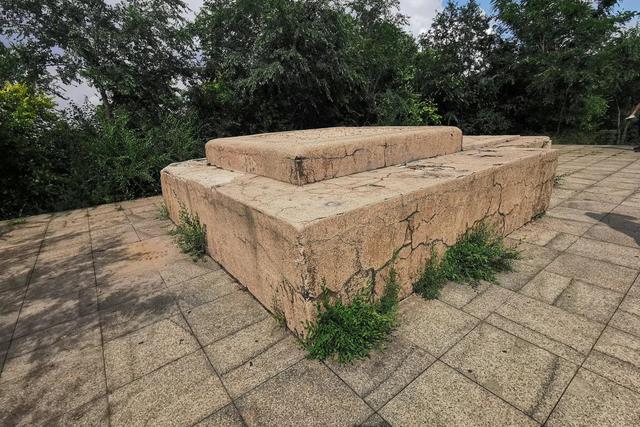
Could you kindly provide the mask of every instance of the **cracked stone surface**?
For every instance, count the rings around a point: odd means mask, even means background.
[[[167,232],[172,222],[157,218],[161,197],[156,197],[28,218],[21,224],[0,221],[0,264],[0,288],[0,425],[296,425],[537,425],[640,426],[640,270],[632,260],[640,228],[640,155],[622,147],[560,146],[558,172],[594,182],[575,191],[576,182],[561,183],[553,188],[553,203],[577,210],[570,218],[546,216],[517,229],[509,238],[524,250],[514,272],[500,274],[497,284],[482,283],[475,289],[449,282],[438,301],[423,301],[414,296],[401,301],[402,321],[384,350],[346,367],[306,359],[293,334],[280,326],[252,296],[241,289],[240,282],[208,257],[196,263],[178,251]],[[124,239],[105,240],[103,230],[126,230]],[[594,223],[588,213],[606,214]]]
[[[491,222],[499,233],[506,234],[520,227],[548,207],[557,160],[557,151],[537,148],[502,147],[465,151],[354,174],[301,186],[242,172],[225,170],[208,165],[204,160],[173,164],[164,169],[161,175],[164,199],[172,219],[177,220],[182,205],[196,214],[206,227],[209,253],[265,306],[284,315],[289,328],[303,334],[305,322],[315,320],[317,299],[323,288],[348,300],[371,282],[376,293],[382,290],[385,278],[392,267],[396,269],[405,296],[411,293],[411,284],[415,281],[434,248],[440,250],[453,243],[472,226],[483,220]]]
[[[422,159],[458,152],[462,150],[462,134],[459,128],[440,126],[415,126],[411,127],[393,126],[373,127],[341,127],[270,133],[215,139],[206,144],[206,160],[212,165],[228,170],[250,173],[297,185],[302,185]]]

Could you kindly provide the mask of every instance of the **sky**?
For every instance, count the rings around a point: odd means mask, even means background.
[[[441,10],[446,2],[446,0],[400,0],[400,6],[401,12],[409,17],[409,25],[408,30],[416,36],[429,27],[438,10]],[[97,97],[95,91],[88,84],[79,84],[64,88],[66,100],[58,99],[58,104],[63,107],[71,103],[82,104],[86,99],[90,102],[97,103]],[[622,0],[621,7],[628,10],[640,11],[640,0]],[[202,6],[203,0],[185,0],[191,9],[195,12]],[[477,0],[480,6],[490,14],[491,12],[491,0]],[[461,3],[466,0],[460,0]]]

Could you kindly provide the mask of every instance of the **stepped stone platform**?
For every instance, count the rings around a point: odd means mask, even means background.
[[[508,234],[548,208],[557,162],[557,151],[548,149],[549,139],[529,137],[477,137],[469,143],[482,144],[480,149],[464,149],[460,131],[454,128],[387,128],[342,128],[283,133],[211,141],[207,145],[207,160],[194,160],[170,165],[161,172],[163,196],[173,221],[177,221],[181,205],[197,214],[206,228],[209,253],[268,309],[283,314],[290,329],[303,334],[306,322],[315,319],[317,298],[325,287],[333,294],[348,299],[370,283],[379,295],[391,266],[397,271],[402,287],[402,296],[407,296],[434,248],[439,251],[452,244],[466,231],[480,221],[490,221],[500,233]]]
[[[337,128],[304,130],[300,131],[269,133],[237,137],[215,139],[206,143],[206,156],[210,164],[224,169],[242,171],[294,184],[301,185],[403,163],[414,160],[423,159],[460,151],[462,146],[462,132],[454,127],[339,127]]]

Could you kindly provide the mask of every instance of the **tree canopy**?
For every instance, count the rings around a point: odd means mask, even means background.
[[[625,11],[618,0],[494,0],[492,11],[483,10],[475,0],[447,2],[427,31],[417,37],[409,33],[397,0],[205,0],[201,10],[190,12],[183,0],[4,0],[0,10],[0,123],[2,149],[16,155],[3,160],[0,187],[4,188],[2,217],[136,197],[158,191],[158,170],[168,162],[200,155],[206,138],[271,131],[343,125],[410,125],[447,124],[461,127],[465,133],[532,133],[581,142],[626,143],[639,137],[634,129],[626,134],[624,117],[640,98],[640,29],[632,24],[635,12]],[[59,111],[52,102],[67,84],[87,84],[96,90],[100,102]]]

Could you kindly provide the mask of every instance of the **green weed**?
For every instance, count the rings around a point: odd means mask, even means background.
[[[158,215],[157,213],[157,218],[163,220],[167,220],[170,218],[169,211],[165,203],[162,203],[159,208]]]
[[[199,218],[197,214],[191,214],[181,202],[179,214],[179,221],[174,230],[171,231],[171,234],[176,236],[179,248],[185,253],[190,255],[195,261],[206,253],[206,228],[199,222]]]
[[[427,263],[422,273],[414,285],[414,291],[426,299],[436,299],[439,295],[442,288],[447,280],[445,273],[445,269],[443,269],[435,251],[436,250],[432,250],[432,254],[430,259]]]
[[[372,301],[371,288],[364,288],[350,303],[346,304],[339,298],[330,298],[327,290],[323,291],[318,307],[318,318],[316,323],[307,323],[307,335],[301,343],[308,352],[308,358],[321,360],[332,358],[343,364],[367,357],[372,349],[380,347],[387,339],[390,333],[396,325],[399,287],[395,271],[391,270],[381,297],[377,302]]]
[[[481,223],[467,232],[458,242],[446,250],[440,261],[434,252],[421,275],[414,285],[415,292],[428,299],[433,299],[438,297],[441,289],[448,280],[460,283],[466,283],[476,287],[481,281],[496,282],[496,272],[512,271],[512,261],[519,258],[519,253],[514,249],[506,247],[502,237],[496,234],[492,228],[485,223]]]
[[[555,175],[553,179],[554,185],[554,186],[558,186],[562,184],[564,181],[566,177],[566,174],[562,174],[558,175]]]
[[[271,312],[272,316],[277,323],[279,327],[286,327],[286,318],[284,313],[279,307],[278,309],[278,304],[276,299],[275,296],[272,300],[272,308]]]
[[[533,222],[534,221],[538,220],[542,218],[546,215],[546,211],[541,211],[543,212],[536,213],[532,218]]]
[[[19,218],[10,219],[7,223],[8,226],[13,227],[14,227],[25,224],[27,222],[26,218],[21,217]]]

